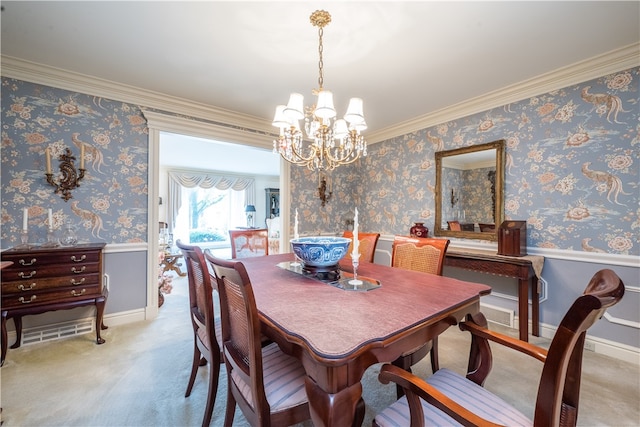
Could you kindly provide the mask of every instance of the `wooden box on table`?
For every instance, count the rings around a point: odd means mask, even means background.
[[[498,230],[498,255],[513,256],[523,256],[527,255],[526,226],[526,221],[511,221],[504,221],[500,226]]]

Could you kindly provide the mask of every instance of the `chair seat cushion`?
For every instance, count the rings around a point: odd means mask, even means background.
[[[271,412],[277,412],[303,404],[307,402],[307,398],[304,384],[306,375],[303,367],[298,360],[282,352],[275,342],[262,348],[263,368],[263,376],[266,398],[271,408]],[[253,400],[250,389],[250,385],[245,382],[232,370],[232,378],[243,395],[249,404],[253,407]]]
[[[533,426],[532,421],[510,405],[484,388],[468,380],[464,377],[443,367],[425,381],[451,399],[472,412],[492,422],[508,426]],[[404,427],[410,425],[409,408],[405,397],[403,397],[385,409],[375,417],[375,422],[382,427],[389,427],[393,426]],[[440,426],[461,426],[458,422],[425,401],[422,402],[425,424]]]

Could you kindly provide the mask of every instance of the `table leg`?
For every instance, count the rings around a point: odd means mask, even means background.
[[[518,305],[519,327],[519,339],[523,341],[528,342],[528,300],[529,294],[528,290],[529,286],[529,279],[518,279]]]
[[[539,329],[539,303],[540,295],[539,282],[538,277],[534,275],[531,280],[532,306],[532,335],[538,337],[540,336]]]
[[[6,356],[7,350],[8,340],[7,336],[6,323],[8,312],[6,311],[2,311],[1,316],[1,353],[0,366],[2,366],[4,362]]]
[[[356,421],[361,418],[361,410],[363,406],[361,403],[362,385],[358,382],[334,394],[329,394],[324,390],[311,378],[307,377],[305,381],[305,387],[308,399],[312,421],[315,426],[335,427],[340,426],[353,426]]]

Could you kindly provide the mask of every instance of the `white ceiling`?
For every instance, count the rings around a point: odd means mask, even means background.
[[[349,97],[364,98],[364,109],[371,134],[402,123],[640,41],[640,1],[542,1],[528,2],[390,1],[297,1],[204,1],[194,2],[2,1],[1,55],[72,71],[249,115],[270,124],[276,104],[286,103],[291,92],[300,92],[309,100],[318,80],[318,30],[309,23],[309,16],[316,8],[330,11],[333,20],[324,30],[324,88],[333,91],[338,114],[343,115]]]

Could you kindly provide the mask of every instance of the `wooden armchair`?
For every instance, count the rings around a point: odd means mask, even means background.
[[[446,239],[427,238],[395,236],[392,251],[392,267],[403,268],[442,276],[443,267],[447,249],[450,241]],[[405,353],[393,362],[393,365],[411,372],[411,367],[421,360],[430,352],[431,354],[431,366],[434,373],[439,369],[438,354],[438,343],[437,337],[418,348]],[[401,387],[397,387],[398,397],[402,396],[403,392]]]
[[[374,259],[375,251],[380,234],[378,233],[358,233],[359,247],[360,258],[358,262],[367,262],[372,263]],[[353,248],[353,242],[351,242],[348,249],[347,254],[345,258],[351,261],[351,255]],[[353,239],[353,231],[344,231],[343,237]]]
[[[239,230],[229,230],[231,248],[232,250],[232,259],[269,255],[268,233],[268,229],[241,229]]]
[[[582,360],[586,331],[603,316],[606,310],[620,301],[624,294],[624,284],[613,271],[606,269],[596,273],[587,286],[583,295],[577,298],[564,317],[557,330],[548,350],[489,330],[484,315],[468,316],[465,322],[460,323],[460,328],[472,334],[470,358],[466,378],[445,368],[441,369],[425,381],[403,370],[388,364],[382,366],[379,378],[382,383],[395,382],[404,388],[406,395],[376,416],[374,426],[382,427],[399,426],[450,425],[457,423],[478,426],[500,425],[511,426],[576,426],[578,413]],[[529,419],[502,399],[482,387],[492,367],[492,357],[489,340],[532,357],[544,363],[538,388],[533,421]]]
[[[450,231],[462,231],[462,229],[461,225],[459,221],[447,221],[448,227]]]

